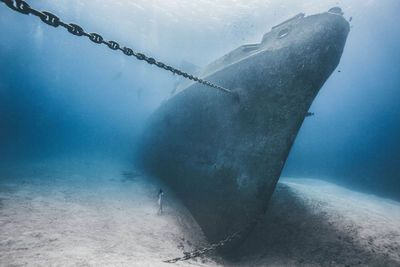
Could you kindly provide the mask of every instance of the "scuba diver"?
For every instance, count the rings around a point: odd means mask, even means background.
[[[164,193],[162,189],[160,189],[158,195],[158,202],[159,208],[157,213],[160,215],[162,214],[163,210],[163,197]]]

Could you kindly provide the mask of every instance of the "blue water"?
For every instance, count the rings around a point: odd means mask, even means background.
[[[311,108],[315,115],[305,121],[289,157],[283,175],[292,177],[321,178],[344,184],[351,187],[394,198],[400,199],[400,142],[398,138],[400,131],[400,25],[398,21],[400,2],[396,0],[380,1],[376,0],[326,1],[235,1],[144,1],[85,1],[81,0],[59,1],[37,0],[30,3],[35,8],[54,12],[65,21],[78,23],[87,30],[101,33],[105,38],[114,40],[175,66],[188,62],[201,67],[242,44],[257,42],[270,27],[300,12],[308,14],[323,12],[336,5],[341,6],[348,20],[352,16],[351,30],[340,65],[323,87]],[[57,158],[97,158],[130,161],[141,130],[150,114],[172,91],[178,77],[91,42],[85,38],[73,36],[62,29],[49,27],[35,17],[15,13],[0,2],[0,169],[24,162],[43,162]]]

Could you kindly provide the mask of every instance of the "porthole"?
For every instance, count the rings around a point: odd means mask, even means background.
[[[289,34],[289,30],[288,29],[284,29],[280,31],[279,31],[278,35],[278,39],[284,38],[285,37]]]

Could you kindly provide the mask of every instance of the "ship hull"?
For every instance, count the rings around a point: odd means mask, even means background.
[[[348,32],[348,25],[343,18],[336,18],[329,14],[321,14],[305,18],[315,17],[306,23],[312,25],[319,20],[332,20],[344,29],[333,29],[328,41],[324,35],[313,36],[315,42],[293,42],[271,49],[267,46],[233,63],[222,67],[203,77],[207,80],[233,90],[238,97],[221,91],[198,84],[192,84],[172,97],[161,105],[151,117],[144,133],[139,152],[139,162],[144,170],[162,179],[183,201],[203,230],[210,242],[216,242],[235,232],[247,228],[258,217],[264,213],[297,134],[317,93],[339,62]]]

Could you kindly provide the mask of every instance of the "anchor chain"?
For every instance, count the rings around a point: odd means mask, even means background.
[[[239,231],[230,235],[224,239],[207,247],[195,250],[191,252],[184,252],[184,256],[171,259],[163,261],[163,262],[168,263],[175,263],[179,261],[183,261],[199,257],[209,252],[214,251],[217,249],[222,247],[236,239],[240,237],[240,233]]]
[[[263,215],[259,215],[244,227],[241,230],[234,232],[218,242],[206,247],[192,251],[193,252],[183,252],[184,256],[171,259],[162,261],[168,263],[175,263],[179,261],[183,261],[199,257],[205,254],[223,247],[232,242],[244,236],[244,234],[248,233],[253,227],[263,219]]]
[[[0,2],[4,3],[11,9],[20,13],[28,15],[31,14],[40,18],[44,23],[54,27],[60,26],[66,29],[70,33],[77,36],[86,36],[93,42],[97,44],[104,44],[113,50],[120,50],[127,56],[133,56],[139,60],[144,61],[151,65],[155,65],[159,68],[166,70],[190,80],[194,81],[219,90],[235,95],[231,90],[215,84],[208,81],[187,73],[155,59],[151,57],[149,57],[142,53],[136,52],[132,49],[128,47],[122,46],[117,41],[106,40],[99,34],[94,32],[90,33],[85,31],[82,27],[76,24],[63,22],[59,17],[52,13],[47,11],[39,11],[33,8],[24,0],[0,0]]]

